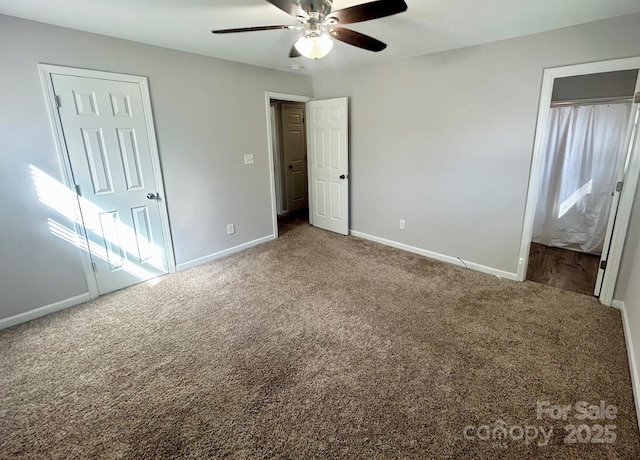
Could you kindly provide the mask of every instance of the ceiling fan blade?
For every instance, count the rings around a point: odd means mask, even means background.
[[[217,30],[213,30],[212,33],[217,34],[224,34],[244,32],[249,32],[269,30],[279,30],[277,29],[286,30],[292,28],[291,26],[283,25],[276,25],[272,26],[262,26],[241,28],[237,28]]]
[[[408,7],[404,0],[378,0],[331,12],[328,16],[328,19],[332,18],[336,18],[340,24],[348,24],[366,21],[384,17],[404,12]]]
[[[302,9],[296,1],[292,0],[266,0],[270,3],[290,15],[296,17],[300,16],[304,17],[308,16],[306,12]]]
[[[337,27],[332,29],[331,36],[335,39],[351,45],[371,51],[376,52],[384,50],[387,46],[386,44],[372,37],[346,28]]]
[[[301,56],[300,52],[299,52],[295,46],[296,45],[293,45],[289,54],[289,57],[292,58],[296,58]]]

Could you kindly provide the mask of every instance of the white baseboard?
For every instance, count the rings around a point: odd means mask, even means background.
[[[611,307],[621,310],[623,310],[625,307],[625,303],[622,301],[617,300],[613,300],[611,304]]]
[[[465,261],[462,263],[460,259],[419,248],[394,241],[360,232],[354,230],[350,230],[350,234],[354,236],[372,241],[403,250],[448,263],[464,267],[465,266],[474,270],[509,280],[518,281],[517,274],[482,265],[472,262]]]
[[[640,430],[640,376],[635,354],[635,350],[633,344],[633,338],[631,328],[629,324],[626,308],[626,304],[622,301],[614,300],[612,305],[621,310],[626,345],[632,383],[633,392],[639,428]]]
[[[26,322],[33,319],[89,301],[91,297],[89,293],[86,293],[51,304],[40,307],[6,318],[0,320],[0,330],[6,328]],[[177,271],[182,271],[187,269],[222,257],[275,239],[276,235],[270,235],[225,250],[184,263],[176,265]]]
[[[180,264],[177,264],[176,269],[178,271],[183,271],[188,269],[205,263],[249,248],[276,239],[276,236],[272,234],[258,239],[254,240],[211,254]]]
[[[91,300],[90,293],[86,293],[47,305],[40,307],[6,318],[0,320],[0,329],[6,328],[26,322],[33,319],[83,303]]]

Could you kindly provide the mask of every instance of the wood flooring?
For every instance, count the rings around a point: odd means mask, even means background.
[[[526,279],[532,281],[566,290],[583,294],[592,295],[594,290],[597,277],[600,256],[573,251],[565,249],[547,246],[532,242],[529,259]]]

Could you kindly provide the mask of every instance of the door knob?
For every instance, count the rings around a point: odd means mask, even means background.
[[[294,166],[290,165],[289,164],[288,169],[293,169],[293,167]]]
[[[158,195],[153,193],[149,193],[146,195],[147,199],[152,200],[159,198],[158,197]]]
[[[348,178],[348,175],[343,175],[345,174],[339,176],[340,179],[344,179]]]

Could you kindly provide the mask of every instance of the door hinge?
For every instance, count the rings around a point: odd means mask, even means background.
[[[97,266],[95,262],[93,262],[91,263],[93,272],[97,272]]]
[[[61,104],[60,99],[58,95],[56,95],[54,96],[56,107],[59,108],[61,107]]]
[[[620,181],[616,183],[616,192],[621,192],[623,188],[623,183],[624,182]]]
[[[600,264],[600,269],[605,270],[606,270],[607,265],[607,261],[606,260],[602,260]]]
[[[79,196],[82,196],[81,191],[80,185],[76,184],[75,185],[76,194]]]
[[[640,92],[636,92],[634,96],[634,103],[640,103]]]

